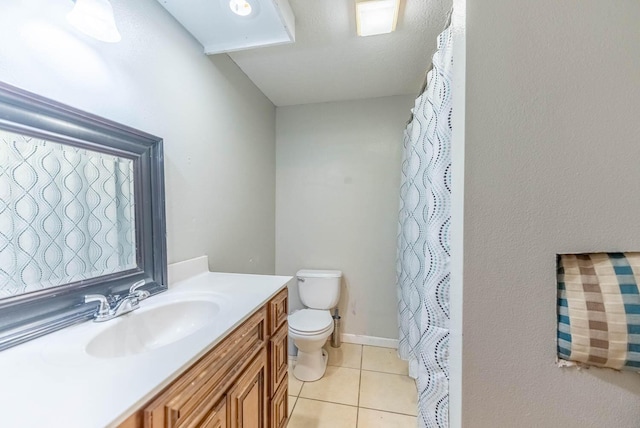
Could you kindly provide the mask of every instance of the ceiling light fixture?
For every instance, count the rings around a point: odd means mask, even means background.
[[[121,41],[121,36],[116,26],[112,5],[108,0],[76,0],[75,5],[71,12],[67,16],[67,20],[77,29],[87,35],[101,41],[113,43]]]
[[[249,16],[252,12],[252,7],[250,3],[245,0],[230,0],[229,5],[230,9],[236,14],[240,16]]]
[[[360,36],[369,36],[390,33],[394,31],[396,27],[398,16],[400,0],[368,0],[356,1],[357,34]]]

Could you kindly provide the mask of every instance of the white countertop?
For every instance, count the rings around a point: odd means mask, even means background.
[[[182,372],[212,348],[252,313],[285,287],[291,277],[218,273],[207,272],[179,282],[165,292],[141,302],[141,311],[147,306],[170,301],[189,294],[215,293],[225,302],[215,322],[176,342],[148,352],[130,356],[102,359],[88,355],[84,349],[89,340],[118,319],[102,323],[86,322],[0,352],[0,426],[11,428],[49,427],[82,428],[116,426],[164,388]]]

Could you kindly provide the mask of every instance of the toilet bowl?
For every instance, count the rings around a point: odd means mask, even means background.
[[[320,379],[325,373],[328,360],[327,353],[322,348],[333,331],[334,325],[330,310],[338,305],[342,272],[331,270],[301,270],[296,273],[300,298],[306,308],[295,312],[289,315],[288,320],[289,337],[293,339],[298,351],[298,355],[293,371],[293,376],[302,381],[314,381]]]
[[[330,312],[327,310],[304,309],[293,313],[289,317],[289,337],[293,339],[298,351],[297,360],[292,374],[298,379],[302,381],[314,381],[319,379],[323,376],[326,369],[328,355],[322,348],[333,331],[334,327],[332,318]]]

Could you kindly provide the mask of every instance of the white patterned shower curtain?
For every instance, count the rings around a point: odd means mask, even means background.
[[[433,57],[433,69],[428,73],[426,90],[415,102],[412,119],[405,130],[399,224],[397,271],[399,309],[399,356],[409,361],[410,376],[416,379],[418,390],[418,427],[448,427],[448,387],[449,373],[448,356],[449,322],[450,245],[451,151],[451,108],[452,39],[449,27],[438,38],[438,49]]]

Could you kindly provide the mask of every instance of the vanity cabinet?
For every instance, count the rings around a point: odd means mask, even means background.
[[[285,288],[266,304],[257,310],[244,322],[198,361],[185,371],[159,394],[121,424],[120,428],[285,428],[288,421],[287,400],[287,373],[287,289]]]

